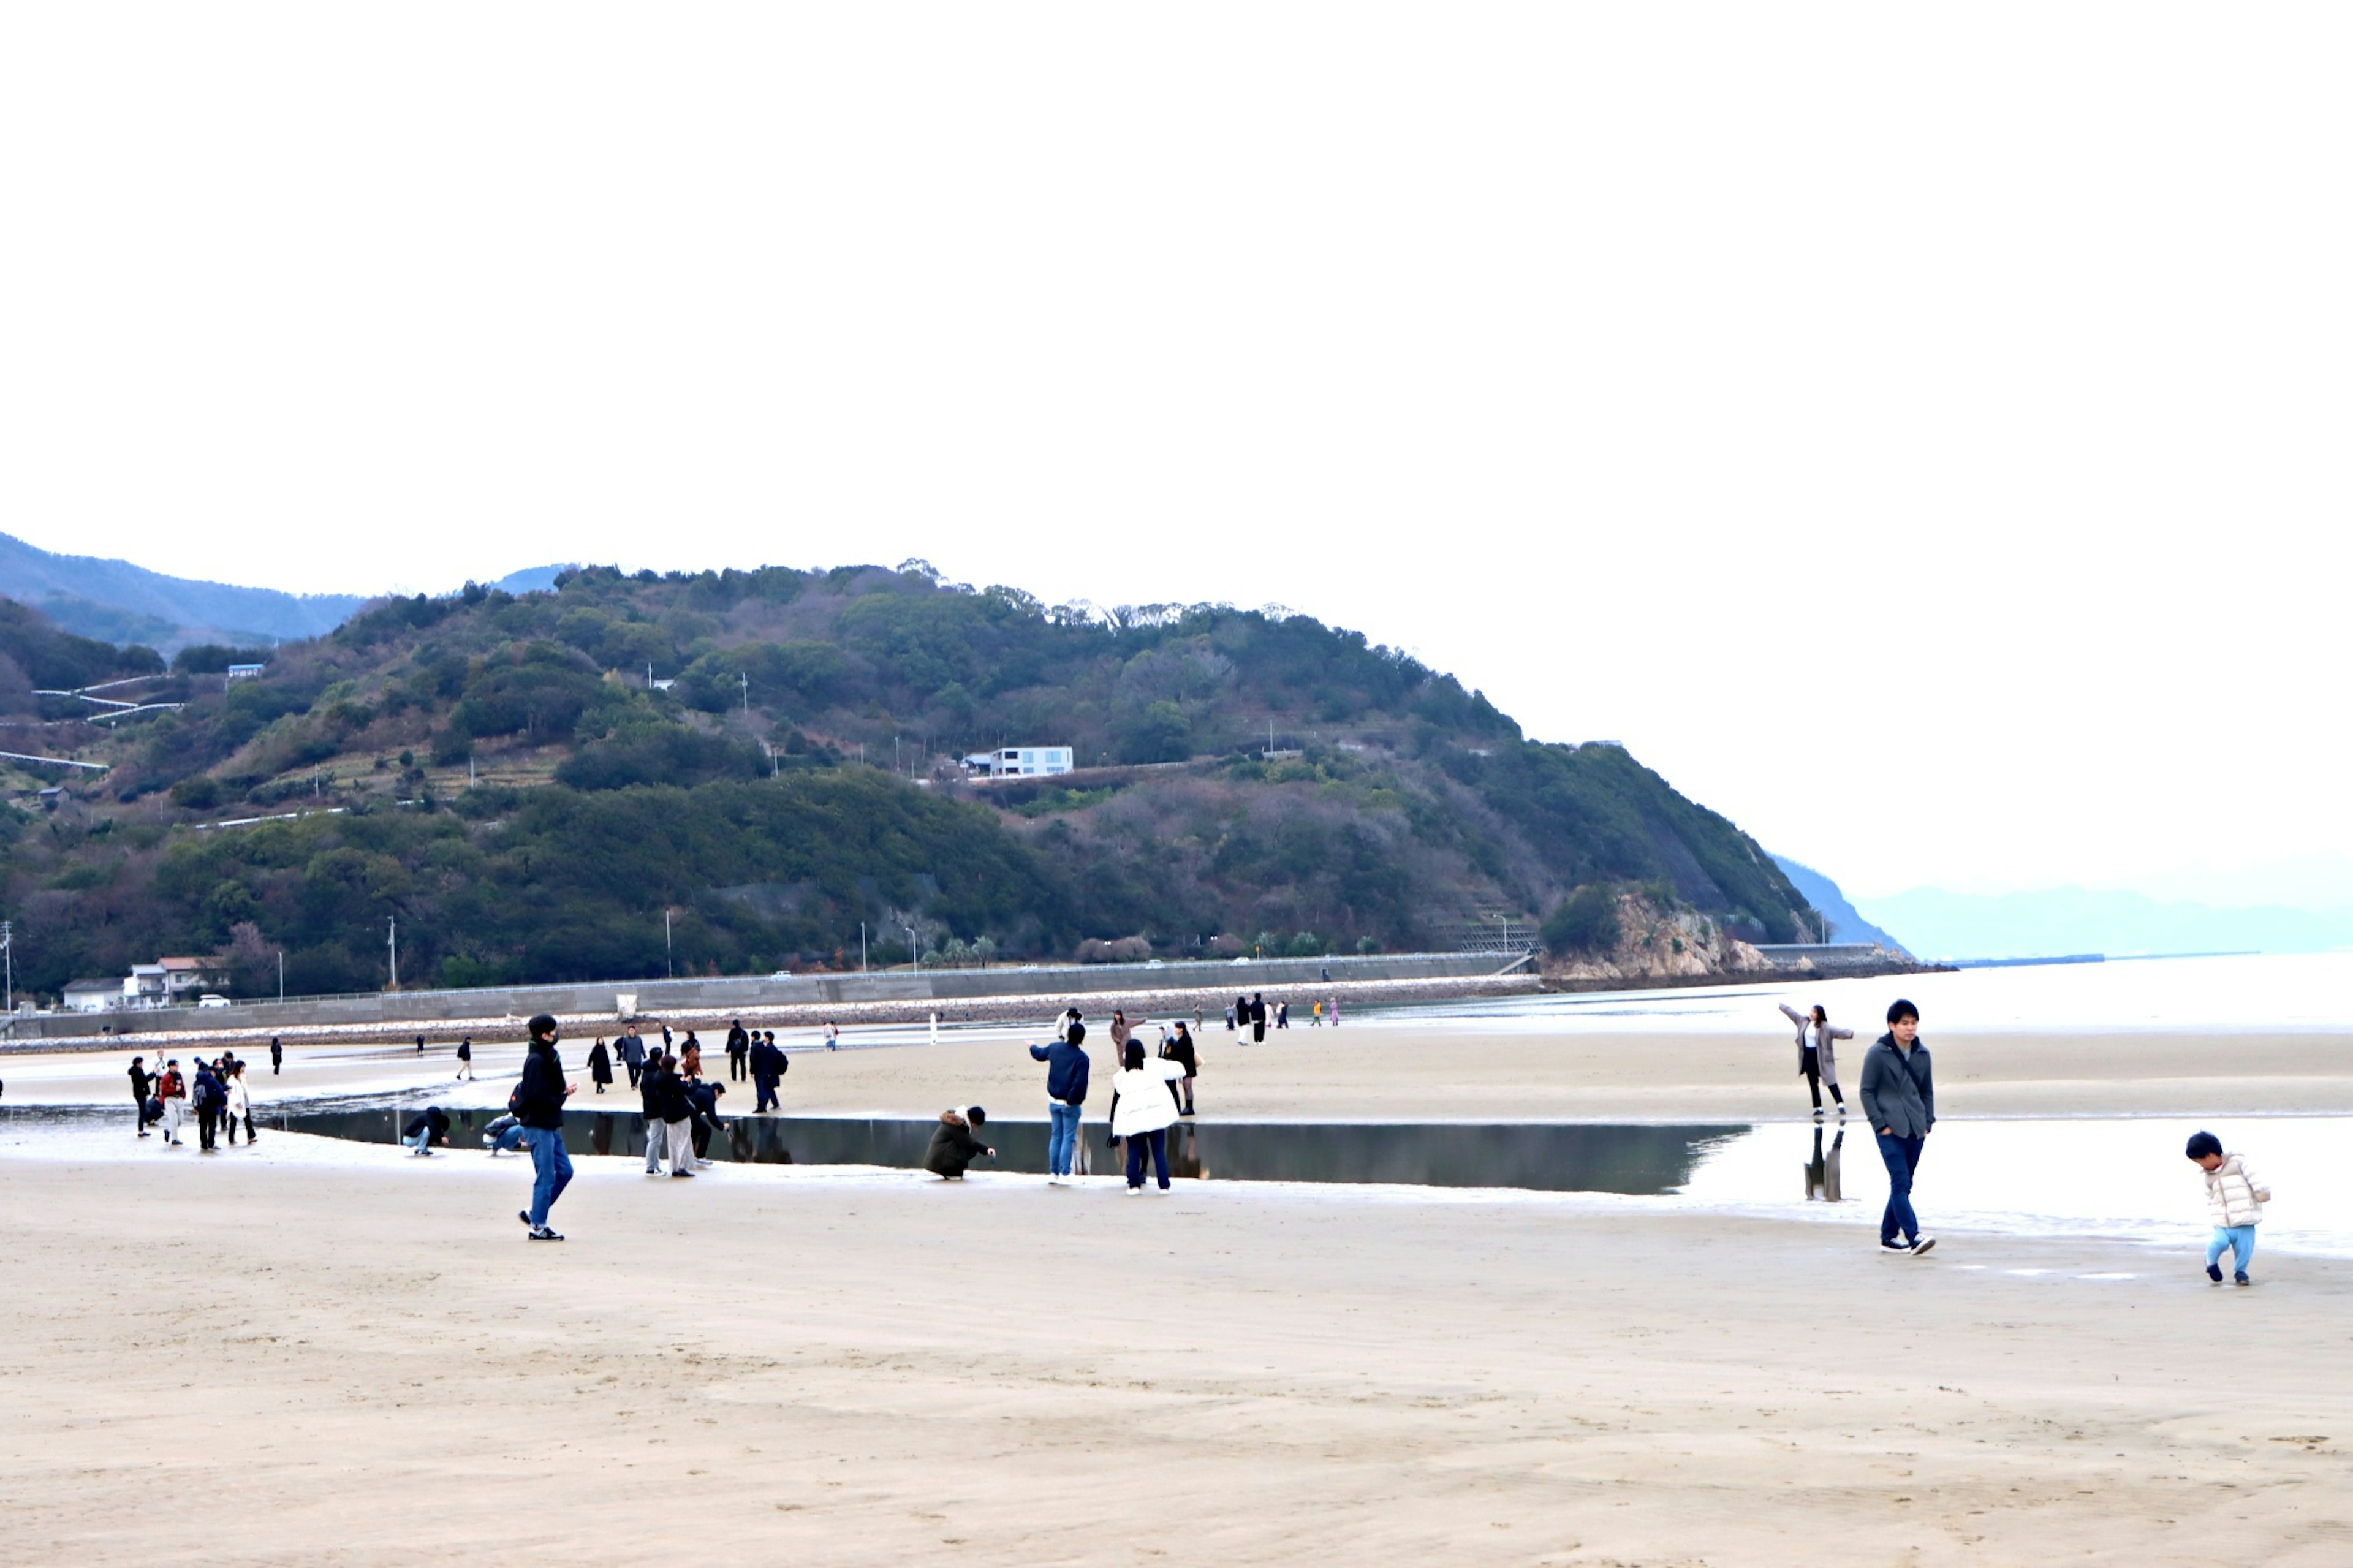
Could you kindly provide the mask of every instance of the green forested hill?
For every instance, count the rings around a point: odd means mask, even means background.
[[[19,978],[41,992],[167,952],[223,953],[247,993],[273,989],[281,949],[290,991],[366,989],[384,984],[386,920],[399,918],[404,982],[453,984],[854,964],[861,919],[881,960],[906,961],[908,923],[926,951],[1020,958],[1451,946],[1466,923],[1500,914],[1539,919],[1581,885],[1632,881],[1762,938],[1810,933],[1815,917],[1756,843],[1611,745],[1542,745],[1456,679],[1314,620],[1216,606],[1050,607],[1013,588],[952,585],[914,562],[904,567],[657,575],[582,568],[548,591],[382,601],[325,637],[269,651],[189,647],[147,685],[102,695],[185,705],[106,721],[86,700],[32,695],[156,668],[153,654],[65,637],[15,605],[0,616],[0,751],[111,761],[103,780],[16,765],[0,823],[0,913],[16,921]],[[1057,784],[965,784],[954,758],[1002,744],[1071,745],[1084,772]],[[227,662],[267,658],[259,679],[225,680]],[[42,809],[31,788],[63,783],[71,798]]]

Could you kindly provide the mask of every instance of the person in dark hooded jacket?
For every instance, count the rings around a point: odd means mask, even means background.
[[[199,1121],[200,1152],[213,1152],[215,1148],[216,1125],[226,1100],[226,1092],[213,1063],[199,1058],[191,1097]]]
[[[606,1043],[601,1037],[596,1040],[588,1058],[588,1065],[595,1093],[605,1094],[613,1080],[611,1062]]]
[[[450,1122],[445,1111],[439,1106],[428,1106],[403,1128],[402,1138],[416,1155],[429,1157],[431,1152],[429,1143],[438,1142],[447,1146]]]
[[[970,1163],[980,1157],[995,1158],[996,1150],[982,1143],[974,1134],[987,1124],[986,1109],[973,1105],[961,1112],[952,1110],[941,1113],[940,1124],[934,1131],[924,1162],[925,1168],[947,1180],[962,1180]]]

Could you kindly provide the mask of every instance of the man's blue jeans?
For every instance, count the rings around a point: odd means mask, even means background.
[[[2218,1226],[2214,1227],[2206,1256],[2207,1266],[2213,1267],[2225,1248],[2232,1252],[2234,1259],[2234,1273],[2245,1275],[2254,1247],[2256,1227],[2251,1224],[2232,1227]]]
[[[1049,1170],[1051,1176],[1066,1176],[1071,1173],[1075,1152],[1075,1146],[1082,1114],[1082,1106],[1054,1101],[1050,1104]]]
[[[1884,1243],[1900,1237],[1907,1243],[1916,1240],[1920,1227],[1910,1199],[1914,1176],[1924,1149],[1925,1139],[1919,1136],[1902,1138],[1877,1132],[1873,1133],[1889,1176],[1890,1194],[1881,1224],[1881,1238]]]
[[[532,1152],[535,1172],[530,1218],[533,1227],[545,1227],[551,1209],[573,1177],[573,1165],[565,1148],[561,1129],[525,1128],[522,1134]]]

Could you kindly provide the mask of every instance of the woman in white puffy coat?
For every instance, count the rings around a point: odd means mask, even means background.
[[[223,1142],[233,1142],[237,1127],[241,1118],[245,1128],[248,1145],[256,1142],[249,1089],[244,1075],[244,1062],[238,1061],[232,1065],[226,1087],[227,1099],[227,1117]]]
[[[1123,1050],[1124,1069],[1113,1079],[1112,1136],[1126,1141],[1127,1187],[1132,1194],[1143,1191],[1145,1153],[1148,1144],[1160,1190],[1167,1191],[1170,1184],[1166,1148],[1166,1128],[1178,1119],[1176,1102],[1166,1086],[1183,1079],[1183,1064],[1174,1059],[1148,1058],[1143,1042],[1130,1039]]]
[[[2221,1283],[2220,1257],[2226,1248],[2233,1254],[2235,1283],[2251,1284],[2247,1271],[2263,1205],[2272,1199],[2272,1192],[2253,1172],[2242,1155],[2226,1152],[2212,1133],[2201,1131],[2190,1138],[2186,1153],[2203,1172],[2213,1231],[2205,1258],[2209,1279]]]

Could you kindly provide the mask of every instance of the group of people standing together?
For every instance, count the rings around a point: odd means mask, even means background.
[[[1194,1086],[1199,1071],[1198,1047],[1182,1019],[1161,1028],[1157,1055],[1151,1055],[1134,1031],[1149,1020],[1133,1025],[1116,1009],[1108,1029],[1119,1067],[1112,1080],[1110,1131],[1113,1144],[1124,1142],[1128,1191],[1142,1193],[1147,1155],[1160,1190],[1170,1188],[1166,1129],[1195,1113]],[[1092,1060],[1083,1047],[1088,1030],[1075,1006],[1063,1013],[1054,1042],[1029,1047],[1031,1058],[1047,1063],[1050,1128],[1048,1158],[1050,1184],[1066,1184],[1085,1155],[1081,1135],[1084,1104],[1091,1087]],[[961,1176],[962,1165],[951,1173],[927,1160],[927,1166],[944,1175]],[[942,1137],[934,1134],[934,1149],[940,1149]]]
[[[177,1058],[168,1058],[161,1073],[147,1073],[143,1056],[134,1057],[128,1071],[132,1097],[138,1111],[137,1137],[150,1137],[152,1126],[160,1125],[168,1146],[185,1146],[179,1132],[192,1110],[198,1124],[200,1152],[216,1152],[219,1142],[232,1142],[241,1121],[248,1145],[256,1141],[251,1099],[245,1077],[246,1063],[228,1051],[213,1060],[197,1059],[193,1079],[183,1074]],[[272,1040],[273,1058],[280,1048]]]
[[[1270,1006],[1261,992],[1245,996],[1239,994],[1226,1011],[1227,1032],[1247,1032],[1253,1043],[1262,1043],[1270,1024],[1278,1030],[1289,1028],[1289,1001],[1281,999]],[[1341,1021],[1337,996],[1314,1002],[1311,1016],[1311,1026],[1321,1026],[1327,1022],[1336,1028]]]

